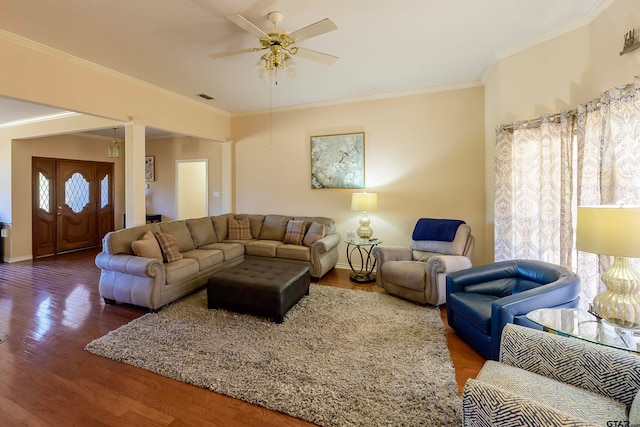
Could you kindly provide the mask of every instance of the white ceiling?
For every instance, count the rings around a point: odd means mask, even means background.
[[[4,30],[233,113],[261,110],[269,108],[269,85],[260,80],[254,67],[261,53],[255,52],[211,60],[207,54],[256,46],[257,39],[226,19],[228,15],[241,14],[262,29],[271,28],[267,13],[276,10],[284,13],[283,28],[293,31],[328,17],[337,24],[338,30],[303,41],[298,45],[341,57],[335,65],[329,66],[297,57],[298,77],[291,80],[282,74],[272,93],[273,108],[371,97],[481,81],[484,72],[496,56],[582,24],[592,17],[608,0],[245,0],[0,0],[0,28]],[[0,124],[49,111],[39,106],[35,112],[16,104],[0,102]],[[209,94],[215,100],[205,101],[198,97],[199,92]]]

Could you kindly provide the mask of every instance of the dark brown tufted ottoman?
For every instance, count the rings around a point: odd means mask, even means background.
[[[305,295],[309,295],[310,276],[309,267],[297,264],[274,261],[248,259],[235,266],[217,273],[208,280],[207,292],[208,296],[208,309],[223,308],[272,318],[278,323],[282,323],[285,314]]]

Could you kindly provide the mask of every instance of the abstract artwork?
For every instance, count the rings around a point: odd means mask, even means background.
[[[311,189],[334,188],[345,188],[360,189],[364,188],[364,132],[334,135],[316,136],[311,136]]]
[[[151,182],[155,181],[155,156],[146,156],[145,159],[145,181],[147,182]]]

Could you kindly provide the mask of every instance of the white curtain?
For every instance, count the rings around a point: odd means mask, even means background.
[[[615,204],[622,202],[629,205],[640,204],[640,77],[636,77],[634,84],[609,90],[587,104],[578,107],[577,154],[577,199],[580,206]],[[609,267],[610,258],[582,252],[577,252],[577,272],[582,279],[583,301],[591,302],[597,293],[603,288],[598,276]],[[634,260],[637,270],[640,263]]]
[[[573,240],[572,213],[572,138],[573,116],[564,110],[560,115],[553,117],[547,115],[533,121],[515,123],[513,127],[498,127],[497,132],[496,162],[495,235],[495,261],[513,259],[536,259],[571,267]]]
[[[607,91],[599,98],[578,107],[577,117],[563,111],[555,121],[548,115],[532,121],[515,123],[513,127],[501,127],[497,128],[495,216],[495,261],[520,258],[541,260],[561,264],[576,271],[582,280],[581,306],[586,307],[601,289],[600,274],[609,267],[610,257],[575,251],[574,238],[576,206],[615,204],[622,201],[626,204],[640,204],[640,77],[636,77],[635,83]],[[633,260],[636,267],[640,271],[640,260]]]

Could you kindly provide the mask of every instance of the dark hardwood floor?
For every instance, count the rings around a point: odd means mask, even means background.
[[[61,426],[204,426],[308,426],[307,422],[148,372],[144,370],[93,355],[82,349],[88,342],[146,313],[145,309],[124,305],[105,305],[99,296],[97,286],[99,271],[94,263],[95,249],[13,264],[0,263],[0,425]],[[460,391],[467,378],[476,376],[485,360],[463,342],[447,327],[447,337]],[[376,292],[383,291],[374,285],[358,285],[351,283],[347,270],[333,270],[320,283],[324,285]],[[446,326],[446,312],[442,309],[442,316]]]

